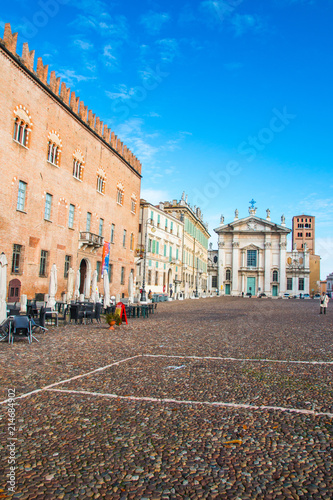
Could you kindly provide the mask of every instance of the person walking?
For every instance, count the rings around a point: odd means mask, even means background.
[[[323,293],[321,296],[320,301],[320,314],[326,314],[327,304],[328,306],[329,296],[328,298],[327,294]]]

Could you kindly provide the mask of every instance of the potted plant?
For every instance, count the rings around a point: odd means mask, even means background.
[[[106,316],[106,321],[110,326],[109,330],[114,330],[114,325],[120,326],[122,324],[122,320],[119,314],[109,312]]]

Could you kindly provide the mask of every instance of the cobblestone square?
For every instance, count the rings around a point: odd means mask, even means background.
[[[290,499],[331,499],[333,495],[332,462],[333,440],[333,325],[330,307],[327,315],[319,315],[319,302],[315,300],[282,300],[219,297],[158,304],[156,312],[147,319],[130,319],[128,324],[109,332],[107,324],[68,325],[52,328],[31,345],[22,340],[10,345],[0,342],[1,378],[1,473],[0,498],[43,499],[99,498],[116,499]],[[15,494],[8,490],[8,390],[15,390]]]

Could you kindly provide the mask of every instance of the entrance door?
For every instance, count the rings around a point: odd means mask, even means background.
[[[80,294],[82,294],[84,293],[84,289],[85,281],[87,270],[87,265],[85,259],[82,259],[80,265],[80,290],[79,288]]]
[[[230,284],[225,284],[225,295],[230,295]]]
[[[20,280],[16,279],[14,279],[9,282],[9,289],[8,298],[8,302],[16,302],[20,301],[21,284]]]
[[[278,287],[277,285],[273,285],[272,290],[272,295],[273,297],[277,297],[278,295]]]
[[[247,293],[251,293],[251,295],[255,295],[256,293],[256,278],[254,277],[248,277],[247,280]]]

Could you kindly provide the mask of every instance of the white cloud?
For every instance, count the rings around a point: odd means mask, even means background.
[[[80,50],[87,51],[92,49],[94,45],[86,41],[78,39],[77,39],[73,42],[75,46],[79,47]]]
[[[133,88],[128,88],[125,84],[121,84],[119,85],[114,87],[116,92],[106,91],[106,95],[111,99],[120,99],[123,101],[125,101],[132,98],[135,94],[135,89]]]
[[[95,80],[98,78],[96,77],[89,77],[75,73],[75,71],[71,70],[62,70],[59,72],[57,72],[57,76],[61,78],[66,84],[68,86],[74,86],[76,82],[88,81]]]
[[[143,188],[141,191],[141,198],[142,198],[153,204],[159,204],[159,202],[161,202],[169,200],[170,198],[168,191],[164,190],[156,190],[149,188]]]
[[[156,41],[155,44],[158,48],[161,59],[164,62],[168,62],[168,63],[172,62],[177,55],[179,55],[179,50],[178,43],[176,39],[163,39]]]
[[[150,11],[146,14],[141,16],[140,21],[140,23],[144,25],[148,32],[153,35],[159,33],[163,25],[170,20],[170,15],[167,13],[159,13]]]

